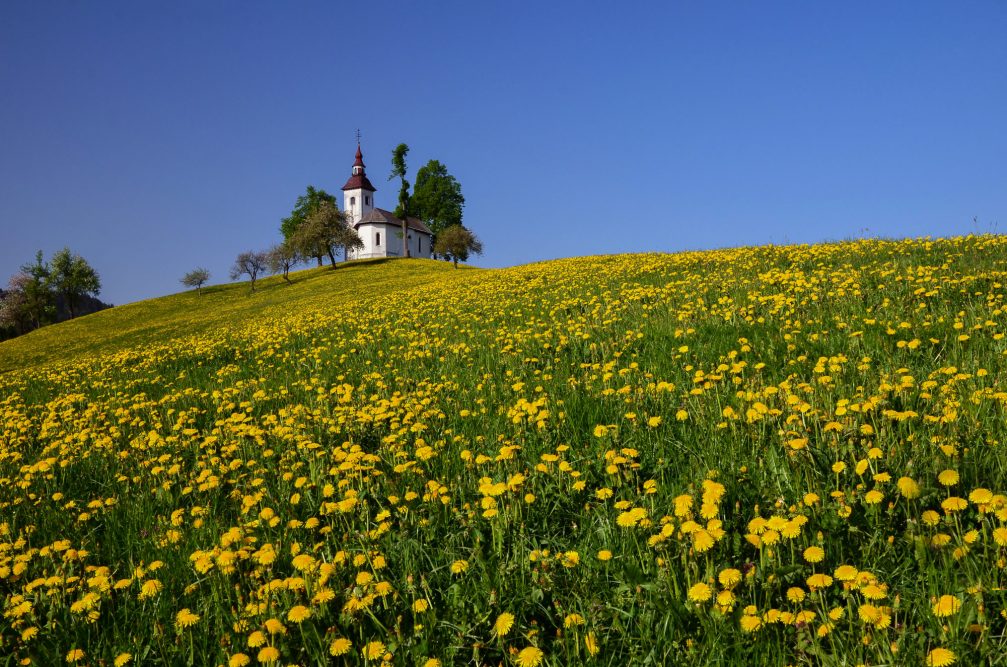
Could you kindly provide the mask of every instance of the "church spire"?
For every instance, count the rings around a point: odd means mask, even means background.
[[[367,190],[372,193],[377,191],[370,182],[365,173],[365,166],[363,161],[362,152],[359,142],[355,156],[355,161],[352,168],[352,172],[351,176],[342,189],[344,191],[360,189]]]
[[[355,175],[359,174],[363,176],[365,166],[363,161],[361,148],[358,140],[357,150],[355,157],[355,161],[352,170],[352,174]]]

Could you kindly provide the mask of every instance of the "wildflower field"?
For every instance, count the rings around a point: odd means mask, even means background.
[[[7,665],[540,665],[969,665],[1007,662],[1007,239],[996,235],[568,259],[502,270],[453,270],[445,262],[403,260],[300,272],[289,287],[272,278],[259,290],[227,286],[116,308],[0,344],[0,664]]]

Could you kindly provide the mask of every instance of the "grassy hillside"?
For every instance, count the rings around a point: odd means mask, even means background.
[[[113,310],[79,318],[56,327],[46,327],[8,343],[0,344],[0,372],[41,364],[75,359],[78,355],[116,351],[149,344],[160,345],[185,335],[247,324],[261,317],[271,317],[318,308],[326,308],[323,302],[328,299],[332,308],[365,292],[381,299],[392,292],[427,283],[453,269],[444,262],[418,260],[407,265],[383,260],[363,260],[340,264],[335,272],[328,267],[291,273],[291,285],[277,275],[257,281],[255,293],[250,291],[247,282],[206,287],[201,294],[191,291],[117,307]]]
[[[931,241],[872,241],[675,254],[577,258],[495,271],[455,271],[440,263],[412,260],[303,272],[291,287],[272,280],[254,295],[236,285],[113,309],[0,345],[0,500],[0,655],[37,664],[391,664],[620,665],[633,664],[981,664],[1003,660],[1007,609],[1007,497],[1004,310],[1007,239],[985,236]]]

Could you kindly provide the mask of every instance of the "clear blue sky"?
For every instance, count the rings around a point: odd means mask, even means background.
[[[863,235],[905,236],[962,234],[997,223],[1007,230],[1007,2],[492,3],[488,2],[4,2],[0,10],[0,282],[41,248],[48,255],[66,244],[89,259],[104,279],[103,299],[117,304],[178,291],[185,271],[202,264],[222,283],[235,254],[279,240],[278,224],[308,183],[336,193],[350,173],[358,127],[378,206],[393,208],[397,190],[387,179],[391,148],[408,142],[411,172],[435,157],[460,180],[468,203],[464,220],[486,243],[482,266],[504,266],[563,256],[827,240]]]

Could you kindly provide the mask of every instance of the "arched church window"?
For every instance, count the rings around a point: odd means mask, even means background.
[[[379,231],[377,234],[376,232],[376,240],[375,245],[380,247],[381,243],[381,235]]]
[[[355,206],[355,197],[351,197],[350,201],[350,205],[353,206]]]

